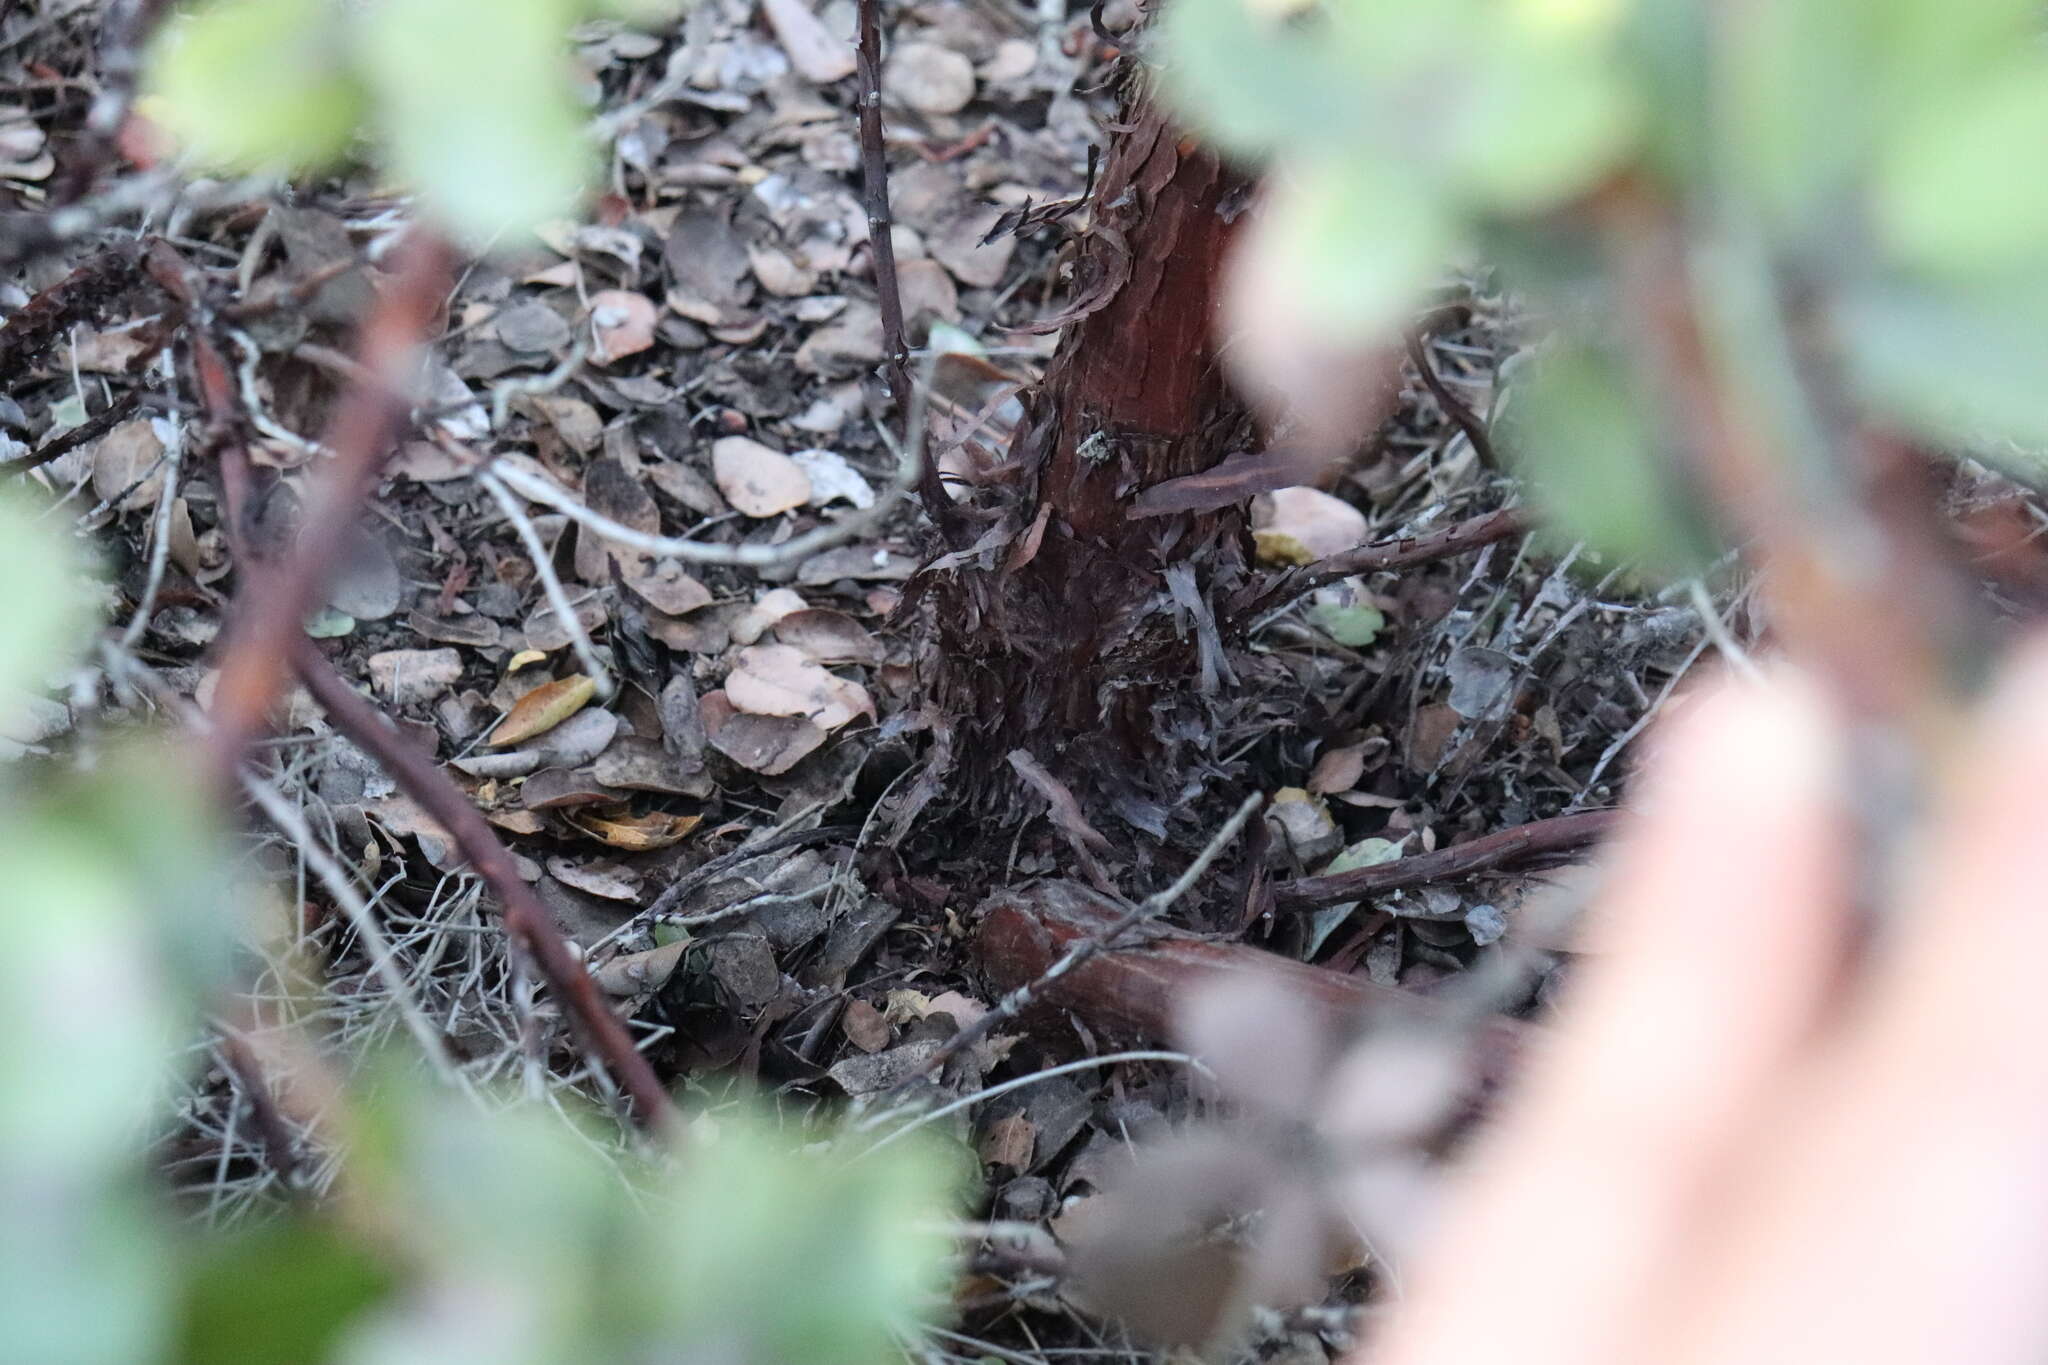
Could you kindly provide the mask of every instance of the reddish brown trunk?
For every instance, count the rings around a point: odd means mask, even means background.
[[[1246,538],[1239,508],[1133,519],[1130,502],[1147,487],[1212,468],[1247,439],[1248,422],[1216,363],[1215,319],[1222,263],[1247,186],[1245,180],[1173,127],[1147,99],[1136,98],[1113,139],[1076,260],[1074,317],[1010,447],[1021,494],[977,557],[960,556],[932,588],[941,648],[931,691],[966,794],[990,804],[1015,790],[1005,755],[1024,748],[1078,794],[1093,818],[1112,812],[1138,828],[1162,835],[1170,812],[1220,773],[1213,760],[1229,666],[1211,603],[1243,581]]]

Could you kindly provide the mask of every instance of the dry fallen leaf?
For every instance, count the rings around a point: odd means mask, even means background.
[[[847,614],[836,610],[808,608],[790,613],[775,622],[774,630],[778,640],[798,650],[821,665],[844,664],[879,665],[883,659],[882,646],[866,628]]]
[[[802,0],[763,0],[762,9],[778,40],[797,72],[810,82],[821,85],[831,84],[853,73],[856,65],[851,45],[833,35]]]
[[[803,716],[828,732],[864,714],[873,719],[877,711],[864,687],[829,672],[792,645],[752,645],[738,651],[736,666],[726,679],[725,694],[735,710],[765,716]]]
[[[166,450],[150,419],[142,418],[120,423],[99,440],[94,447],[92,481],[94,495],[104,502],[121,496],[120,510],[127,511],[154,506],[163,484],[161,464]]]
[[[1365,744],[1354,744],[1328,750],[1319,757],[1306,784],[1306,790],[1316,794],[1329,794],[1348,791],[1355,786],[1363,774],[1365,762]]]
[[[648,349],[653,343],[658,310],[652,300],[633,290],[605,290],[591,296],[589,318],[594,340],[591,362],[601,366]]]
[[[519,744],[553,728],[584,707],[595,694],[595,682],[586,675],[577,674],[544,683],[521,696],[484,742],[495,747]]]
[[[756,715],[735,711],[724,690],[715,690],[700,698],[701,714],[711,747],[743,768],[769,776],[780,775],[822,745],[826,738],[826,732],[805,718]]]
[[[671,943],[635,953],[622,954],[594,969],[591,975],[601,989],[613,996],[627,997],[658,990],[672,975],[690,945],[686,938]]]
[[[367,662],[373,685],[396,704],[402,706],[433,699],[460,679],[462,668],[461,655],[452,648],[427,650],[404,649],[379,652],[370,656]]]
[[[893,1029],[885,1016],[871,1004],[856,998],[849,1001],[842,1015],[841,1027],[849,1041],[866,1053],[877,1053],[889,1044]]]
[[[679,842],[701,822],[701,815],[684,816],[661,812],[650,812],[644,815],[602,816],[592,813],[568,816],[570,822],[609,845],[630,852],[645,852],[669,847]]]
[[[787,456],[747,437],[732,436],[719,439],[713,446],[713,472],[718,488],[734,508],[750,518],[767,518],[807,504],[812,495],[812,484],[802,468]]]
[[[1019,1172],[1029,1169],[1036,1143],[1036,1128],[1029,1120],[1018,1114],[997,1119],[989,1125],[978,1146],[979,1155],[985,1164],[1003,1166]]]
[[[1259,560],[1268,563],[1304,564],[1360,546],[1369,532],[1364,514],[1345,501],[1311,487],[1299,486],[1276,490],[1254,501],[1252,521]]]

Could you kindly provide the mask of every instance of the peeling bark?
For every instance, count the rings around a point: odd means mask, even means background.
[[[1062,341],[1010,444],[1015,500],[973,546],[940,559],[922,588],[934,610],[938,647],[927,681],[932,713],[958,765],[952,786],[978,809],[1021,810],[1008,753],[1023,748],[1073,791],[1092,816],[1112,812],[1128,826],[1163,838],[1174,810],[1225,774],[1215,759],[1233,667],[1212,604],[1244,583],[1250,553],[1241,505],[1135,518],[1135,501],[1149,487],[1209,470],[1247,443],[1251,423],[1218,364],[1215,324],[1223,261],[1250,183],[1175,127],[1137,90],[1113,138],[1075,261],[1076,304],[1063,319]]]

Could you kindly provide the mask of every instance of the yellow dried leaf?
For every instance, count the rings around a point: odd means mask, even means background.
[[[524,649],[513,655],[507,664],[506,671],[508,675],[537,663],[544,662],[548,657],[545,652],[533,649]]]
[[[583,708],[595,694],[595,682],[586,675],[576,674],[542,684],[520,696],[486,741],[493,746],[507,746],[521,743],[555,727]]]
[[[646,852],[668,847],[680,841],[700,823],[702,817],[697,815],[681,816],[658,812],[638,816],[601,817],[587,814],[573,820],[578,827],[613,847],[630,852]]]

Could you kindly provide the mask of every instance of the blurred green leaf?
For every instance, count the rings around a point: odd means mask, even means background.
[[[137,1132],[156,1107],[163,1060],[178,1043],[188,1015],[161,971],[160,946],[135,885],[104,857],[102,838],[79,822],[16,809],[0,847],[0,885],[8,889],[0,919],[0,1035],[22,1044],[0,1049],[0,1159],[63,1187],[126,1168]]]
[[[643,1225],[644,1248],[629,1259],[647,1270],[626,1287],[634,1303],[630,1316],[649,1325],[657,1340],[689,1340],[704,1356],[743,1365],[856,1365],[900,1358],[890,1328],[911,1328],[943,1299],[952,1245],[940,1221],[951,1213],[969,1168],[936,1143],[900,1142],[853,1163],[840,1151],[796,1148],[765,1121],[742,1112],[718,1118],[716,1139],[692,1144],[659,1187],[666,1206]]]
[[[1379,167],[1319,163],[1278,169],[1270,179],[1265,220],[1258,225],[1249,247],[1262,254],[1257,276],[1285,305],[1298,311],[1303,326],[1339,339],[1375,335],[1402,324],[1424,291],[1445,268],[1458,243],[1453,227],[1430,199],[1405,180],[1382,178]]]
[[[573,14],[566,0],[505,0],[481,17],[476,0],[371,0],[360,16],[360,49],[367,79],[378,97],[377,119],[396,173],[417,186],[435,215],[475,248],[573,211],[597,172],[595,150],[583,133],[584,111],[573,95],[567,37]]]
[[[175,1365],[298,1365],[325,1360],[349,1322],[393,1287],[391,1270],[358,1246],[341,1238],[330,1223],[303,1215],[203,1244],[189,1252]]]
[[[0,1344],[5,1359],[38,1365],[133,1365],[160,1359],[172,1324],[176,1268],[164,1235],[165,1213],[141,1193],[136,1174],[38,1168],[17,1156],[0,1136]],[[0,1091],[0,1108],[60,1102],[62,1093],[28,1099]],[[35,1048],[18,1041],[10,1050],[27,1052]]]
[[[162,973],[156,940],[135,883],[101,856],[100,832],[48,811],[15,808],[0,831],[0,1036],[14,1041],[0,1050],[0,1338],[12,1358],[42,1362],[130,1362],[154,1357],[166,1322],[171,1279],[154,1209],[136,1193],[139,1136],[160,1099],[163,1067],[191,1020]]]
[[[324,0],[214,0],[166,24],[145,67],[149,111],[199,162],[244,170],[317,168],[342,155],[366,113],[365,92],[348,65],[344,10]]]
[[[2048,264],[2048,179],[2032,172],[2048,154],[2048,62],[2034,58],[2011,63],[1906,123],[1889,143],[1878,170],[1874,196],[1880,234],[1896,259],[1931,276],[1975,276]]]
[[[37,518],[24,501],[10,495],[0,498],[0,581],[8,585],[8,603],[0,613],[0,713],[8,709],[12,695],[40,686],[72,662],[90,622],[90,598],[86,562],[75,541],[54,524]]]
[[[1161,21],[1167,61],[1162,86],[1183,114],[1232,152],[1360,166],[1376,188],[1395,184],[1410,199],[1452,194],[1474,209],[1514,211],[1546,207],[1584,188],[1619,158],[1637,134],[1639,101],[1615,52],[1620,4],[1531,0],[1506,5],[1480,0],[1344,0],[1287,20],[1242,0],[1177,0]]]
[[[1939,290],[1873,282],[1847,293],[1835,303],[1835,323],[1857,396],[1926,437],[1961,445],[2008,466],[2017,457],[2011,443],[2038,450],[2048,446],[2048,391],[2041,376],[2048,373],[2048,278],[2008,278],[1972,288],[1953,286]],[[2027,453],[2030,479],[2040,477],[2042,457]]]
[[[1618,359],[1586,345],[1562,344],[1539,358],[1501,426],[1501,435],[1532,495],[1558,534],[1658,574],[1682,575],[1694,572],[1713,555],[1709,537],[1667,473],[1661,438]]]

